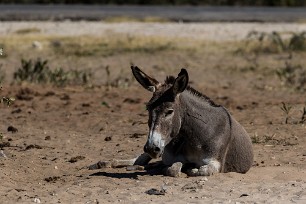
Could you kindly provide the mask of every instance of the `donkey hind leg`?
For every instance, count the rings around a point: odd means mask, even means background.
[[[180,162],[176,162],[174,163],[170,166],[165,167],[163,170],[163,174],[167,176],[175,177],[179,177],[181,173],[181,171],[183,164]]]
[[[188,169],[186,173],[187,173],[188,176],[209,176],[220,172],[221,166],[219,161],[212,159],[208,161],[206,165],[204,165],[199,168],[194,168]]]
[[[107,168],[117,168],[131,166],[135,165],[136,166],[143,166],[148,164],[151,159],[151,157],[146,153],[144,153],[139,156],[135,158],[126,160],[118,160],[114,159],[109,161],[100,161],[94,164],[89,166],[88,169],[92,170],[96,169]]]

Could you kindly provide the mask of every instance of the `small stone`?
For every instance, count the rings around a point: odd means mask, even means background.
[[[52,91],[49,91],[45,93],[46,98],[48,96],[52,96],[56,94]]]
[[[7,129],[8,133],[9,132],[15,133],[18,132],[18,129],[12,126],[9,126]]]
[[[59,98],[62,100],[67,100],[65,101],[70,100],[70,96],[66,94],[64,94]]]
[[[165,193],[166,193],[164,189],[158,190],[154,188],[147,190],[145,193],[149,195],[165,195]]]
[[[244,193],[240,195],[240,199],[242,197],[250,196],[248,194]]]
[[[30,144],[32,145],[28,145],[25,149],[25,150],[36,149],[42,149],[42,147],[38,145],[34,144],[35,145]]]
[[[44,179],[46,182],[53,182],[53,183],[59,179],[61,178],[57,176],[51,176],[53,177],[48,177]]]
[[[10,147],[10,143],[8,142],[3,142],[1,143],[0,144],[0,148],[6,147]]]
[[[33,41],[32,43],[32,47],[36,49],[41,50],[43,48],[42,43],[41,43],[38,41]]]
[[[75,156],[77,157],[73,157],[67,162],[73,163],[77,162],[77,161],[85,159],[85,157],[83,156]]]
[[[23,111],[19,108],[18,108],[14,110],[10,113],[12,114],[16,114],[21,112]]]
[[[38,198],[34,198],[34,203],[41,203],[41,200]]]
[[[208,179],[209,178],[205,177],[200,180],[202,181],[208,181]]]
[[[7,157],[3,151],[4,150],[0,150],[0,157],[2,157],[7,158]]]
[[[113,139],[109,136],[104,139],[106,141],[111,141]]]

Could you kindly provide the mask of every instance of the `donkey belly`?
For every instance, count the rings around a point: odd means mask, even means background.
[[[234,120],[233,121],[232,132],[232,136],[233,138],[229,146],[225,160],[223,171],[226,172],[231,172],[246,173],[251,167],[253,163],[253,150],[252,143],[250,138],[244,129],[240,124]]]

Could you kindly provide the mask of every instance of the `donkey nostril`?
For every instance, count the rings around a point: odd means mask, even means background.
[[[154,150],[156,152],[160,152],[160,148],[159,147],[155,147]]]

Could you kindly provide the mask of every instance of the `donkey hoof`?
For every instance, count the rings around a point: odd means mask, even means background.
[[[191,169],[191,173],[196,174],[199,172],[199,169],[195,168],[193,169]]]
[[[177,162],[175,163],[170,167],[167,168],[166,173],[167,176],[175,177],[179,177],[181,173],[182,165],[182,163],[181,162]]]
[[[187,175],[192,177],[193,176],[198,176],[199,172],[199,169],[195,168],[191,169],[188,169],[186,173],[187,173]]]

